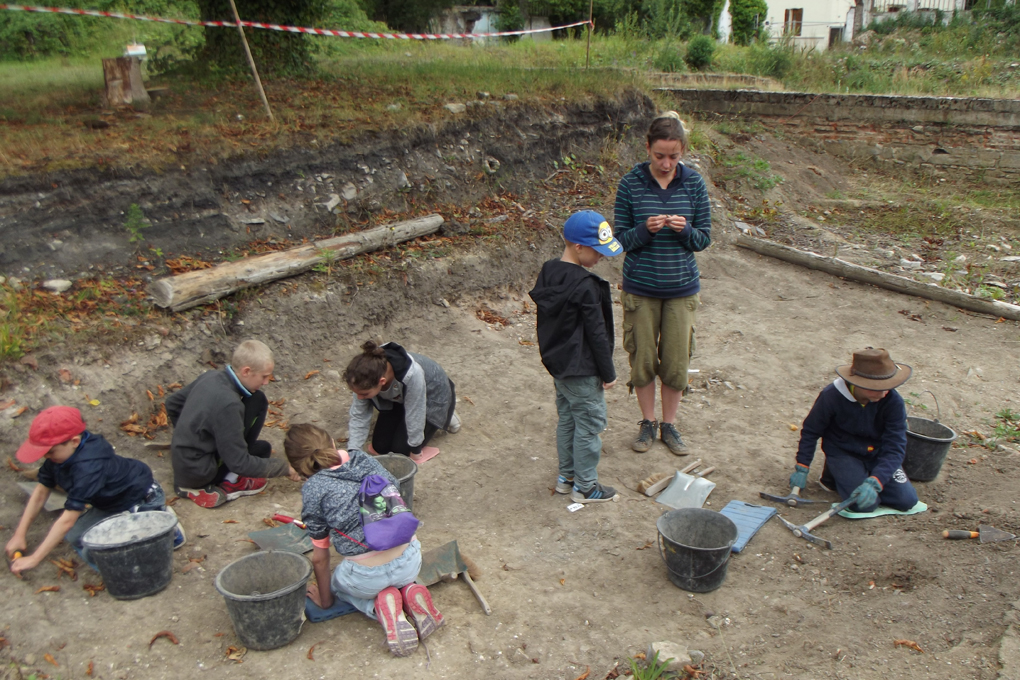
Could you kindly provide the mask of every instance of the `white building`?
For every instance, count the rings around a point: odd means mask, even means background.
[[[769,33],[774,41],[785,37],[799,48],[824,50],[840,42],[853,40],[854,13],[856,9],[854,0],[768,0]],[[949,17],[953,11],[965,9],[966,0],[863,0],[864,16],[862,26],[866,27],[873,20],[880,21],[902,11],[929,11],[942,10]]]

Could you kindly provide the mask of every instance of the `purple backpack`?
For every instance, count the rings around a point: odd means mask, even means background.
[[[368,475],[363,479],[359,494],[360,515],[367,546],[374,550],[386,550],[410,542],[419,525],[419,521],[406,506],[396,486],[386,478],[380,475]]]

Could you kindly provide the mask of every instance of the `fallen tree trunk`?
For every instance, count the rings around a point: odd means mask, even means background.
[[[214,301],[242,289],[293,276],[312,269],[317,263],[343,259],[436,232],[445,220],[439,214],[319,241],[287,250],[265,254],[157,280],[150,284],[149,291],[158,306],[178,311]]]
[[[906,277],[890,274],[871,268],[853,264],[833,257],[827,257],[786,246],[770,241],[739,235],[735,244],[761,254],[847,279],[872,285],[897,292],[937,301],[969,310],[1020,321],[1020,306],[992,300],[987,300],[959,291],[949,289],[933,284],[922,283]]]

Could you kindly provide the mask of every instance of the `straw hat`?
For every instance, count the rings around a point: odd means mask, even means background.
[[[836,372],[846,383],[865,389],[880,391],[890,390],[904,383],[910,378],[912,371],[910,366],[894,363],[886,349],[875,349],[870,347],[854,352],[852,364],[837,367]]]

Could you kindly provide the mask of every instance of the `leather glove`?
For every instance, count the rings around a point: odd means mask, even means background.
[[[791,488],[796,487],[800,489],[806,488],[807,484],[809,467],[798,463],[795,468],[795,472],[791,475],[789,480]]]
[[[855,499],[855,504],[858,510],[874,507],[878,501],[878,495],[882,489],[881,483],[874,477],[869,477],[858,487],[854,491],[851,495],[851,499]]]

